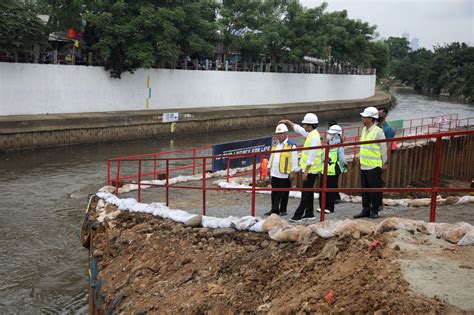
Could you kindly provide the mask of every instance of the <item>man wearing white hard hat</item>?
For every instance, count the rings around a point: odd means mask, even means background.
[[[313,188],[316,180],[322,169],[322,150],[320,149],[314,149],[301,151],[300,166],[303,172],[303,188]],[[281,120],[280,123],[283,123],[289,126],[296,132],[305,137],[304,148],[317,147],[321,146],[321,139],[317,128],[319,121],[315,113],[307,113],[302,121],[303,127],[288,120]],[[290,221],[297,222],[301,221],[304,219],[315,219],[314,214],[314,193],[310,191],[303,191],[299,205]]]
[[[295,150],[290,152],[276,152],[271,154],[269,164],[272,188],[291,188],[291,181],[294,177],[295,171],[298,166],[297,152]],[[289,191],[272,191],[271,194],[272,207],[270,211],[264,214],[267,215],[275,214],[283,216],[287,215],[287,207],[289,195]],[[275,133],[278,141],[273,145],[271,150],[274,151],[296,149],[296,144],[288,138],[288,127],[284,124],[279,124],[276,128]]]
[[[361,185],[361,188],[382,188],[382,168],[387,160],[387,147],[385,142],[379,143],[365,144],[360,146]],[[383,130],[375,124],[379,116],[378,110],[374,107],[368,107],[360,114],[364,127],[361,134],[360,142],[386,139]],[[364,218],[362,217],[378,218],[378,213],[381,209],[383,196],[382,192],[362,192],[362,198],[363,210],[358,214],[354,215],[354,218]]]

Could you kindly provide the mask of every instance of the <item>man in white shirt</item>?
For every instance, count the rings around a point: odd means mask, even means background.
[[[299,164],[303,172],[303,188],[314,188],[314,184],[318,176],[321,172],[322,166],[322,150],[320,148],[301,151],[301,156]],[[296,132],[305,137],[304,148],[316,147],[321,146],[321,139],[317,127],[319,122],[317,116],[313,113],[307,113],[302,121],[303,127],[288,120],[281,120],[280,123],[283,123],[291,127]],[[299,205],[290,221],[298,222],[304,219],[314,219],[314,193],[311,191],[303,191]]]
[[[297,151],[292,151],[290,152],[276,152],[271,154],[269,164],[272,188],[291,188],[291,181],[294,177],[295,171],[298,167]],[[264,215],[271,215],[272,213],[283,216],[287,215],[287,207],[289,195],[289,191],[271,191],[272,209]],[[288,127],[284,124],[279,124],[276,128],[275,132],[277,137],[277,143],[273,145],[272,150],[273,151],[295,149],[296,145],[293,141],[288,138]]]

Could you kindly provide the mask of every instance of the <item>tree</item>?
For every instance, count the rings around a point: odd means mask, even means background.
[[[218,20],[220,38],[219,39],[223,47],[224,61],[226,60],[228,55],[233,51],[245,50],[247,49],[251,52],[257,47],[261,48],[261,44],[259,40],[255,35],[257,35],[260,24],[260,17],[262,2],[254,0],[223,0],[219,13],[220,17]]]
[[[390,58],[389,48],[387,44],[382,41],[371,41],[369,47],[371,58],[369,59],[370,63],[370,67],[371,67],[376,69],[377,77],[380,78],[387,76],[388,72],[388,66]]]
[[[8,55],[13,55],[15,60],[18,61],[18,53],[32,53],[34,45],[43,46],[47,45],[48,34],[42,21],[38,18],[35,6],[12,0],[5,0],[0,2],[0,52],[4,52]]]
[[[388,45],[390,53],[390,59],[393,60],[395,59],[400,60],[408,56],[408,54],[410,51],[410,44],[408,40],[402,37],[390,37],[385,41]]]
[[[93,43],[91,48],[99,54],[106,69],[110,69],[112,77],[119,77],[123,72],[128,71],[132,72],[139,68],[149,68],[157,64],[167,62],[175,62],[180,56],[194,54],[209,54],[212,50],[212,42],[215,38],[215,10],[216,6],[212,1],[202,0],[183,2],[161,1],[157,0],[147,2],[118,0],[120,1],[105,1],[95,2],[91,7],[90,13],[86,15],[87,25],[86,33],[92,31],[96,38],[89,40]]]
[[[37,0],[38,9],[40,13],[45,14],[49,16],[47,25],[52,33],[57,31],[64,32],[70,28],[74,28],[80,31],[84,30],[83,20],[82,16],[86,11],[86,5],[85,0]]]

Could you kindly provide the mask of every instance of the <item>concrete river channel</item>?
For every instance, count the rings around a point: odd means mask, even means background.
[[[107,158],[171,150],[260,137],[271,135],[274,128],[259,129],[197,135],[187,135],[174,139],[146,139],[115,143],[109,143],[0,153],[0,190],[1,194],[0,211],[0,265],[0,313],[34,314],[39,313],[87,313],[87,251],[81,247],[78,237],[79,228],[83,218],[88,194],[93,193],[105,184],[107,173]],[[474,116],[474,106],[422,96],[408,89],[391,89],[399,102],[390,114],[389,119],[407,119],[457,113],[462,118]],[[354,117],[354,121],[344,121],[340,123],[345,127],[360,124],[358,117]],[[326,126],[326,122],[321,122],[321,130]]]

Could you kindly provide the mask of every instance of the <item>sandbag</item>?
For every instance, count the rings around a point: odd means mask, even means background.
[[[374,223],[364,220],[349,220],[345,219],[347,220],[342,221],[336,229],[335,231],[337,235],[351,234],[356,231],[360,232],[360,235],[369,235],[373,233],[376,225]]]
[[[329,221],[319,222],[308,226],[311,230],[319,236],[319,237],[327,239],[333,237],[337,235],[336,230],[342,222],[343,221],[339,221],[327,220]]]
[[[467,246],[474,245],[474,229],[470,229],[472,230],[469,230],[457,244],[458,245],[463,246]]]
[[[250,216],[246,216],[241,218],[240,218],[237,220],[232,222],[232,226],[231,227],[239,231],[245,231],[250,230],[250,228],[258,222],[262,220],[261,218],[257,217]]]
[[[289,226],[289,223],[285,220],[279,216],[275,214],[271,214],[268,218],[265,219],[262,225],[262,232],[267,232],[273,229],[277,228],[281,228]]]
[[[411,205],[413,207],[418,207],[429,206],[431,203],[431,199],[429,198],[422,198],[420,199],[415,199],[411,200],[410,206]]]
[[[423,221],[400,218],[392,217],[394,218],[388,218],[384,220],[377,225],[375,229],[375,234],[379,234],[394,230],[398,230],[401,229],[409,231],[415,231],[417,230],[417,226],[424,223]]]
[[[312,233],[311,229],[308,226],[288,226],[279,228],[275,228],[269,231],[270,238],[278,242],[295,242],[304,243],[309,240]]]
[[[474,227],[471,225],[465,222],[460,222],[455,224],[451,227],[446,229],[442,232],[441,237],[445,240],[452,243],[457,243],[469,232],[473,231]]]

